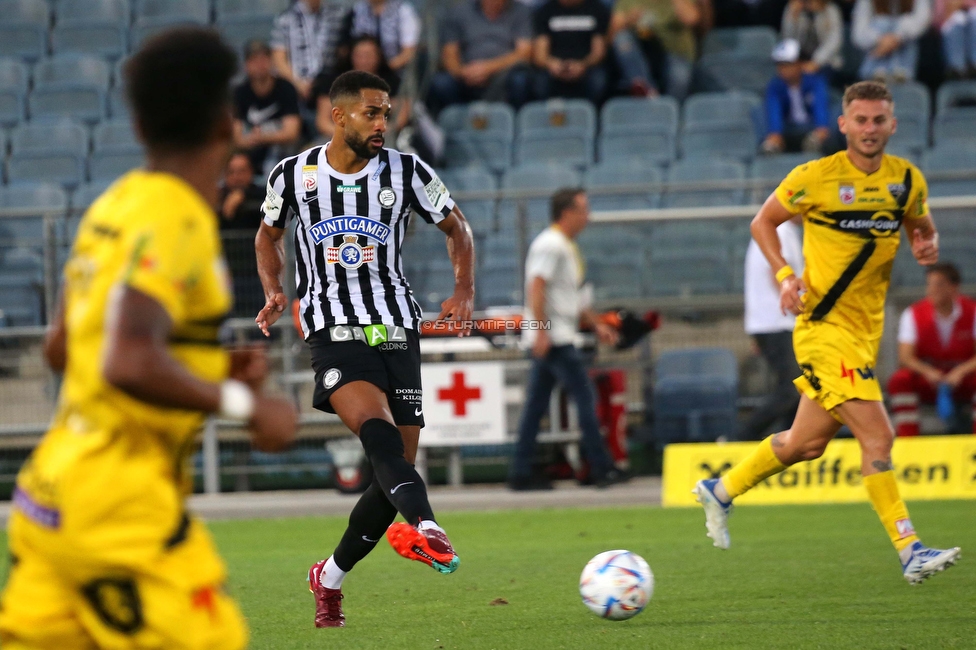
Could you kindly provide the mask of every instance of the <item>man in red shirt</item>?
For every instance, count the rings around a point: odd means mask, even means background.
[[[954,403],[976,402],[976,301],[959,295],[960,273],[952,264],[940,263],[928,268],[926,279],[926,297],[912,305],[902,313],[898,335],[900,368],[892,376],[888,384],[893,414],[892,420],[898,436],[915,436],[919,434],[918,403],[934,404],[939,384],[950,386]]]

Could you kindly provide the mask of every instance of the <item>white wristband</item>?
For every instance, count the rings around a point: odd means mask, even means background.
[[[255,396],[251,389],[241,381],[229,379],[221,384],[219,416],[226,419],[242,421],[248,421],[253,414],[255,407]]]

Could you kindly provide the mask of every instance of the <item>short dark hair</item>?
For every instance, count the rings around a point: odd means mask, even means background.
[[[378,76],[364,71],[350,70],[338,76],[331,85],[329,95],[331,103],[335,106],[342,97],[351,96],[359,97],[361,90],[370,89],[390,93],[391,89],[388,83]]]
[[[882,82],[873,80],[865,80],[853,84],[846,89],[843,96],[842,103],[843,107],[847,108],[853,100],[882,100],[887,101],[893,104],[893,97],[891,92],[887,86]]]
[[[951,263],[945,262],[939,262],[926,268],[926,274],[938,273],[942,275],[948,282],[954,286],[959,286],[962,280],[960,272],[956,266]]]
[[[266,41],[259,39],[252,39],[246,43],[243,50],[244,60],[248,61],[254,56],[261,54],[270,57],[272,53],[272,51],[269,45]]]
[[[237,69],[236,56],[215,31],[199,27],[180,27],[165,31],[149,39],[127,63],[124,70],[126,95],[142,137],[149,148],[177,150],[198,148],[210,140],[218,124],[227,114],[231,105],[230,82]]]
[[[584,189],[580,187],[572,187],[570,188],[561,188],[554,193],[551,199],[551,221],[554,223],[559,221],[565,211],[573,207],[577,196],[583,193]]]

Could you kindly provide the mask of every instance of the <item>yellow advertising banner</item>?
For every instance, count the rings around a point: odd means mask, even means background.
[[[892,453],[894,471],[901,494],[906,500],[937,499],[976,499],[976,435],[928,436],[896,439]],[[866,501],[867,496],[862,484],[860,448],[854,439],[832,440],[821,458],[797,464],[766,480],[735,500],[737,504],[835,503]],[[663,476],[662,499],[664,506],[689,506],[697,504],[691,491],[697,480],[721,476],[754,449],[756,442],[720,443],[672,444],[665,447]]]

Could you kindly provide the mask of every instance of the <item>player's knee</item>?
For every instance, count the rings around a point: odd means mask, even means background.
[[[405,448],[401,434],[395,425],[383,419],[375,418],[365,421],[359,429],[359,436],[368,458],[381,457],[404,457]]]
[[[815,440],[804,444],[799,451],[800,460],[805,461],[814,460],[821,457],[824,454],[828,441]]]

